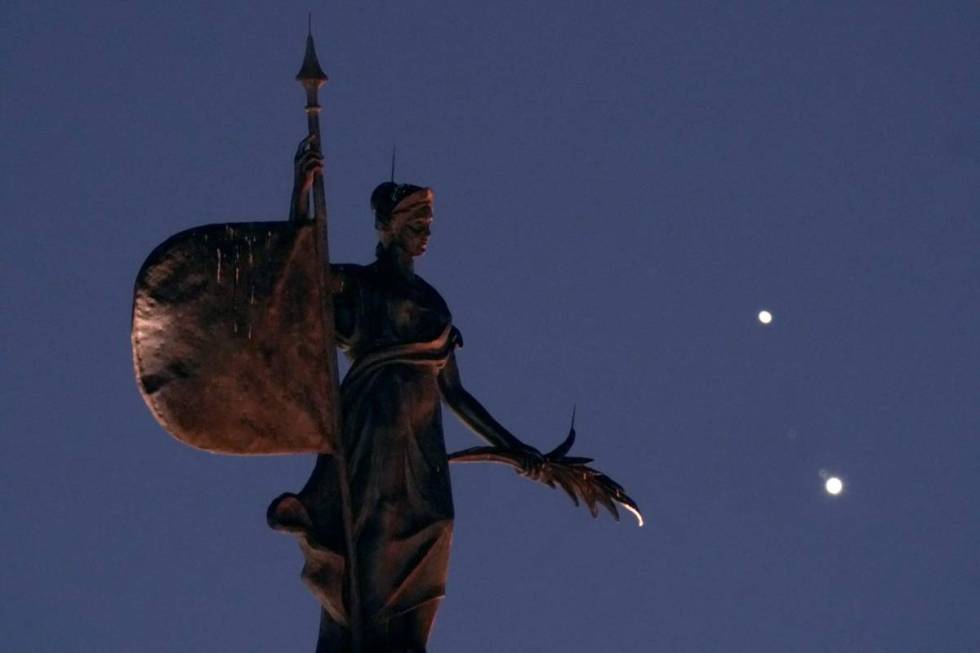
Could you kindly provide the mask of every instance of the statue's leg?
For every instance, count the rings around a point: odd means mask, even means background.
[[[351,649],[350,631],[332,620],[326,610],[321,609],[321,617],[317,644],[316,653],[350,653]]]

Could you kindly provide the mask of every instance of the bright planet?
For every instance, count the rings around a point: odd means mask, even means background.
[[[773,318],[772,314],[767,310],[761,310],[758,314],[758,319],[760,323],[766,325],[771,323]]]
[[[825,489],[828,494],[835,496],[840,494],[843,489],[843,483],[840,478],[831,476],[825,480]]]

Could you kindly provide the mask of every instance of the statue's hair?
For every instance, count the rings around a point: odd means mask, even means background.
[[[379,229],[390,223],[393,210],[402,199],[422,189],[422,187],[411,184],[399,184],[389,181],[378,185],[371,194],[370,203],[375,216],[375,228]]]

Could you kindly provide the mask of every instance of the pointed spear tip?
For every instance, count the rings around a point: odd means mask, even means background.
[[[300,71],[296,75],[297,80],[303,83],[314,82],[321,85],[328,79],[321,67],[318,60],[312,34],[312,12],[308,13],[308,34],[306,40],[306,46],[304,58]]]

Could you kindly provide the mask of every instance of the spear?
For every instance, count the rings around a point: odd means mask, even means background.
[[[339,385],[337,359],[334,334],[334,313],[331,293],[333,286],[330,270],[329,249],[324,183],[322,171],[316,171],[313,183],[315,246],[320,264],[318,291],[320,296],[322,328],[320,332],[328,335],[324,344],[329,379],[327,391],[332,397],[330,405],[338,407],[330,417],[333,421],[328,430],[335,435],[334,450],[342,509],[342,516],[346,549],[346,574],[349,622],[353,653],[360,653],[362,636],[357,561],[353,538],[353,518],[350,502],[349,477],[340,424],[340,404],[337,397]],[[300,70],[296,77],[306,92],[306,111],[310,140],[320,146],[322,155],[322,144],[319,121],[320,106],[318,102],[318,92],[328,79],[319,64],[315,49],[310,18],[304,59]]]

